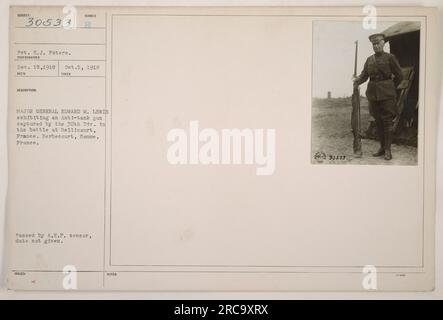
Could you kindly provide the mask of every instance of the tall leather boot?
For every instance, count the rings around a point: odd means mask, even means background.
[[[384,127],[384,132],[385,150],[385,154],[384,159],[387,160],[391,160],[392,158],[391,147],[393,135],[393,129],[392,122],[391,122]]]
[[[380,143],[380,146],[377,152],[373,153],[374,158],[375,157],[378,157],[384,155],[385,153],[385,143],[384,126],[383,121],[380,119],[376,119],[375,124],[376,122],[376,126],[377,136]]]

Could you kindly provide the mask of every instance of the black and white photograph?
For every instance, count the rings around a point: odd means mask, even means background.
[[[363,21],[313,21],[313,28],[312,119],[311,163],[316,164],[408,165],[417,165],[417,152],[419,125],[419,85],[420,39],[421,21],[376,21],[376,28],[365,28]]]
[[[166,319],[192,316],[208,319],[222,315],[266,315],[279,319],[279,309],[265,299],[278,299],[435,299],[443,297],[442,207],[441,198],[443,124],[442,34],[443,3],[420,5],[344,2],[260,4],[194,3],[171,5],[127,5],[121,1],[100,5],[65,4],[62,0],[40,1],[6,0],[0,5],[3,72],[0,117],[4,123],[0,186],[0,291],[0,299],[170,299],[174,302],[160,306]],[[181,302],[181,298],[202,299],[203,303]],[[204,303],[213,298],[228,302]]]

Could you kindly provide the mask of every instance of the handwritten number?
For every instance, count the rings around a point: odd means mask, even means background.
[[[52,19],[48,19],[44,20],[42,24],[47,27],[47,26],[51,26],[52,22]]]
[[[33,17],[29,17],[28,20],[28,24],[25,26],[28,27],[32,26],[34,22],[34,18]]]
[[[51,26],[56,27],[60,27],[62,24],[63,20],[59,18],[55,19],[51,18],[43,19],[38,18],[36,19],[33,17],[28,17],[28,20],[24,27],[34,27],[32,26],[38,27],[42,26],[45,27],[49,27]],[[71,24],[71,19],[67,19],[66,23],[69,25]]]

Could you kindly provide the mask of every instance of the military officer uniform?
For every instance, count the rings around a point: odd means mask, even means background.
[[[366,60],[363,71],[354,81],[354,85],[359,85],[369,80],[366,93],[369,103],[369,113],[374,117],[377,129],[377,133],[380,143],[380,149],[372,156],[378,156],[385,155],[385,159],[389,161],[392,157],[391,152],[391,147],[393,132],[393,122],[397,115],[396,98],[397,98],[396,83],[400,83],[403,79],[401,68],[398,61],[394,55],[385,52],[381,49],[381,52],[376,52]],[[381,45],[382,48],[384,44],[384,36],[383,34],[370,35],[369,40],[375,45]],[[381,40],[383,43],[379,44]]]

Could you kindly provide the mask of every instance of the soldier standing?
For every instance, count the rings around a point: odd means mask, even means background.
[[[355,87],[369,80],[366,93],[369,103],[369,111],[375,120],[378,138],[380,142],[380,147],[378,151],[372,155],[378,157],[384,155],[384,159],[388,160],[392,160],[391,147],[393,132],[394,120],[397,115],[396,99],[397,95],[395,83],[399,84],[403,79],[401,68],[397,59],[394,55],[384,52],[385,36],[379,33],[368,36],[372,44],[375,54],[367,58],[362,73],[357,77],[353,79]]]

